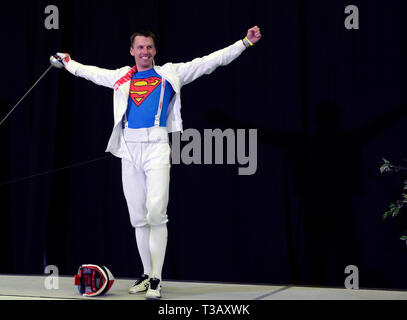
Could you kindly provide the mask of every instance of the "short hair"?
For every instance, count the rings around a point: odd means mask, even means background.
[[[130,47],[133,47],[134,40],[136,36],[139,36],[150,37],[153,39],[154,47],[156,47],[156,39],[155,35],[152,31],[148,30],[140,30],[133,33],[130,38]]]

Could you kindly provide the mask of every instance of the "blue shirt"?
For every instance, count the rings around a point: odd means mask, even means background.
[[[153,68],[148,70],[136,72],[130,81],[130,89],[127,109],[126,114],[129,128],[146,128],[154,126],[155,116],[158,112],[162,78]],[[167,113],[169,103],[174,95],[174,91],[170,83],[166,81],[161,114],[160,119],[160,126],[166,127]]]

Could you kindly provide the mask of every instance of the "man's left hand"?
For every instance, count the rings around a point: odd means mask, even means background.
[[[254,44],[258,42],[260,40],[261,36],[260,28],[258,26],[254,26],[248,30],[247,36],[248,40]]]

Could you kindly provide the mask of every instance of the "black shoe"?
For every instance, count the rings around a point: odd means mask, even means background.
[[[163,296],[161,296],[161,291],[162,287],[160,279],[155,278],[151,278],[149,281],[149,287],[146,294],[146,298],[149,299],[159,299]]]
[[[148,291],[147,290],[149,286],[149,276],[145,274],[144,274],[138,279],[137,279],[133,286],[129,289],[129,293],[132,294],[142,292]]]

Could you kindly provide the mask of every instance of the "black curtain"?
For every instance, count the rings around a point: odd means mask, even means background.
[[[224,47],[244,37],[249,26],[261,26],[263,38],[255,47],[245,51],[236,61],[184,87],[182,91],[183,128],[212,129],[258,129],[257,171],[254,175],[238,176],[238,165],[173,165],[171,170],[169,237],[163,279],[257,283],[344,286],[346,265],[358,266],[361,287],[406,288],[407,246],[399,238],[407,227],[405,216],[383,221],[382,216],[390,203],[399,198],[403,185],[403,177],[396,175],[380,175],[379,168],[382,156],[400,164],[406,156],[407,112],[405,91],[406,21],[407,5],[402,1],[351,1],[359,10],[359,30],[347,30],[344,25],[348,1],[118,1],[53,1],[59,10],[59,30],[45,29],[47,1],[9,2],[3,4],[1,13],[2,49],[1,118],[5,115],[49,65],[49,55],[67,51],[77,62],[112,69],[135,63],[129,52],[129,36],[137,29],[151,29],[158,37],[156,64],[189,61]],[[63,70],[51,69],[21,104],[0,127],[1,150],[0,191],[2,221],[0,235],[1,261],[0,272],[14,274],[43,274],[45,265],[57,265],[61,274],[72,275],[84,262],[107,265],[116,277],[135,277],[143,272],[122,189],[120,160],[104,152],[113,126],[112,91],[71,75]]]

